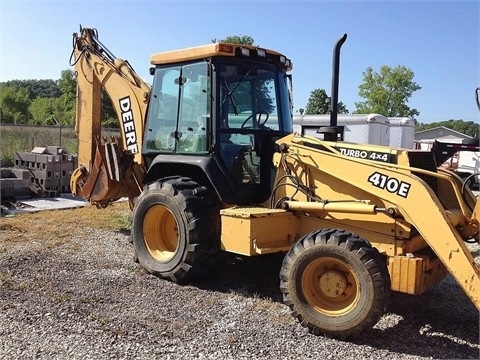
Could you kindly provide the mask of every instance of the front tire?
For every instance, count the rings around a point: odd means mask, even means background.
[[[220,250],[220,217],[218,207],[206,188],[188,178],[178,177],[172,177],[159,180],[147,186],[137,200],[133,213],[132,230],[132,238],[137,258],[141,266],[150,273],[177,282],[181,282],[202,276],[211,269],[215,255]]]
[[[384,258],[368,242],[357,235],[336,229],[325,229],[311,232],[299,240],[285,256],[280,273],[280,288],[283,294],[284,303],[290,307],[292,315],[315,335],[323,334],[330,337],[344,339],[353,337],[376,324],[385,311],[390,291],[390,279]]]

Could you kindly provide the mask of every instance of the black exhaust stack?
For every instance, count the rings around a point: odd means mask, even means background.
[[[334,48],[332,70],[331,110],[330,119],[330,126],[326,127],[322,127],[316,132],[324,134],[324,140],[331,141],[343,140],[343,135],[344,131],[343,126],[337,126],[338,104],[339,75],[340,69],[340,51],[341,47],[347,39],[347,34],[344,34],[337,42]]]

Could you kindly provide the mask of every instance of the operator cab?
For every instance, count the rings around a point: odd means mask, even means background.
[[[195,54],[215,46],[217,50],[198,60],[192,60],[187,54],[190,49],[168,53],[172,57],[182,52],[186,61],[168,62],[168,56],[157,54],[152,56],[154,78],[148,112],[143,153],[152,179],[165,176],[177,175],[188,176],[199,183],[215,190],[223,202],[236,204],[261,203],[267,200],[271,193],[275,170],[272,163],[276,140],[292,132],[291,105],[287,73],[291,66],[284,57],[277,53],[249,46],[225,44],[213,44],[195,49]]]

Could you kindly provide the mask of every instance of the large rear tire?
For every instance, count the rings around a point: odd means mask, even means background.
[[[385,311],[390,291],[390,279],[384,258],[368,242],[357,235],[336,229],[325,229],[311,232],[299,240],[285,256],[280,273],[280,288],[283,294],[284,303],[289,306],[294,317],[314,334],[344,339],[353,337],[376,324]]]
[[[178,177],[169,177],[148,185],[137,200],[133,213],[132,230],[132,238],[137,258],[141,266],[150,273],[177,282],[181,282],[202,276],[211,269],[215,255],[220,250],[220,218],[218,206],[209,193],[207,189],[188,178]]]

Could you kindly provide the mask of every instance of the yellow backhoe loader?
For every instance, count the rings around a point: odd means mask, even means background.
[[[350,338],[373,326],[384,313],[391,290],[411,294],[421,294],[450,273],[475,305],[480,307],[480,286],[479,269],[465,242],[478,241],[480,206],[471,190],[462,186],[461,179],[453,173],[438,168],[433,152],[343,142],[342,129],[336,122],[340,48],[346,39],[346,34],[335,44],[332,83],[332,116],[330,126],[320,129],[323,139],[292,134],[292,118],[290,72],[293,64],[282,53],[254,46],[220,43],[154,54],[150,57],[152,85],[145,84],[126,61],[117,58],[100,42],[96,29],[82,28],[74,36],[71,62],[76,71],[78,86],[76,127],[79,140],[78,167],[71,177],[71,191],[101,208],[122,197],[128,197],[132,210],[131,236],[138,263],[150,273],[177,283],[207,274],[218,251],[225,251],[250,257],[282,251],[285,255],[280,274],[280,291],[293,316],[313,333],[339,338]],[[100,124],[102,91],[106,92],[115,106],[121,131],[119,139],[102,138]]]

